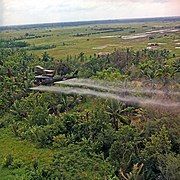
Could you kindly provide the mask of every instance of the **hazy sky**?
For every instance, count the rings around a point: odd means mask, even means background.
[[[46,22],[54,22],[75,21],[84,20],[107,19],[119,19],[128,18],[149,17],[172,16],[180,16],[180,0],[0,0],[0,25],[25,24],[37,23]]]

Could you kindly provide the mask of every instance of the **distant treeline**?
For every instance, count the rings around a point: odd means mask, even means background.
[[[50,34],[42,34],[44,35],[31,34],[27,33],[23,36],[21,36],[17,38],[12,39],[14,40],[18,40],[29,39],[34,39],[47,37],[51,37],[54,35]]]
[[[0,43],[0,48],[21,48],[29,46],[29,44],[28,43],[24,41],[20,41],[8,40],[2,40],[1,38]]]
[[[69,22],[54,23],[36,24],[28,25],[4,26],[0,27],[0,31],[4,30],[17,29],[21,29],[38,28],[54,28],[61,27],[74,26],[89,25],[106,24],[113,24],[124,23],[147,22],[165,22],[180,21],[180,16],[176,16],[178,17],[168,17],[150,18],[143,18],[129,19],[125,19],[107,20],[103,20],[87,21]]]
[[[27,50],[44,50],[56,48],[56,45],[40,45],[38,46],[33,46],[27,47]]]
[[[96,29],[92,29],[96,31],[97,32],[85,33],[78,33],[72,36],[79,37],[92,35],[106,33],[110,33],[124,31],[124,29],[122,28],[98,28]]]
[[[30,46],[31,45],[24,41],[10,40],[5,40],[1,39],[0,42],[0,48],[22,48],[28,50],[44,50],[56,48],[56,45],[52,44],[53,45],[44,45],[34,46],[36,45]]]

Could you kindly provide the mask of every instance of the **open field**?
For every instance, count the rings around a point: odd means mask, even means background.
[[[179,24],[178,20],[177,22],[150,22],[142,23],[120,24],[95,25],[81,26],[72,27],[52,28],[38,28],[26,29],[18,30],[20,29],[0,31],[1,38],[10,39],[18,39],[21,41],[26,41],[29,45],[29,51],[39,56],[45,51],[46,51],[52,56],[58,59],[64,58],[68,55],[72,56],[77,55],[81,52],[83,52],[87,55],[93,55],[94,53],[98,54],[100,52],[111,52],[115,49],[122,49],[131,48],[135,50],[139,50],[143,48],[147,48],[148,43],[158,43],[159,46],[158,49],[169,49],[178,56],[180,56],[179,44],[180,40],[180,32],[178,28],[175,29]],[[172,29],[176,31],[171,31]],[[166,31],[170,29],[170,31]],[[40,50],[38,49],[40,46]]]

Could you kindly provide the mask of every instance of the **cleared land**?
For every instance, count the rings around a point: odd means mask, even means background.
[[[4,39],[15,39],[29,43],[29,51],[39,56],[46,50],[49,54],[58,59],[64,58],[68,55],[78,55],[81,51],[87,55],[97,54],[101,52],[111,52],[115,49],[119,49],[132,48],[135,50],[139,50],[143,48],[147,48],[148,44],[154,43],[158,44],[158,49],[168,49],[172,51],[177,55],[175,56],[180,56],[179,44],[180,38],[180,32],[178,27],[179,21],[175,22],[157,22],[154,23],[150,22],[144,23],[122,24],[97,25],[79,26],[73,27],[51,28],[35,28],[19,30],[18,29],[12,30],[8,30],[0,32],[0,36]]]

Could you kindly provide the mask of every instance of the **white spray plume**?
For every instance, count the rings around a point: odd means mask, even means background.
[[[99,97],[106,99],[113,99],[124,102],[132,104],[136,104],[137,102],[140,106],[145,107],[146,107],[149,105],[160,107],[171,108],[178,108],[180,107],[180,103],[178,102],[174,102],[158,100],[151,99],[147,98],[143,98],[132,96],[122,96],[115,94],[107,92],[101,92],[89,89],[79,88],[69,87],[65,87],[47,86],[41,86],[37,87],[31,88],[31,90],[47,92],[59,93],[68,94],[87,95],[89,95]]]
[[[105,91],[116,93],[132,93],[149,94],[164,94],[165,92],[160,90],[152,89],[152,90],[145,88],[138,89],[135,87],[129,87],[132,86],[128,83],[125,85],[121,83],[112,83],[98,80],[84,79],[79,79],[73,78],[75,79],[72,79],[64,81],[56,82],[56,84],[65,85],[73,87],[82,87],[95,89]],[[171,95],[180,96],[180,92],[174,92],[168,91],[168,95]],[[120,88],[120,86],[122,87],[124,88]],[[127,87],[123,87],[126,86],[127,84]]]

